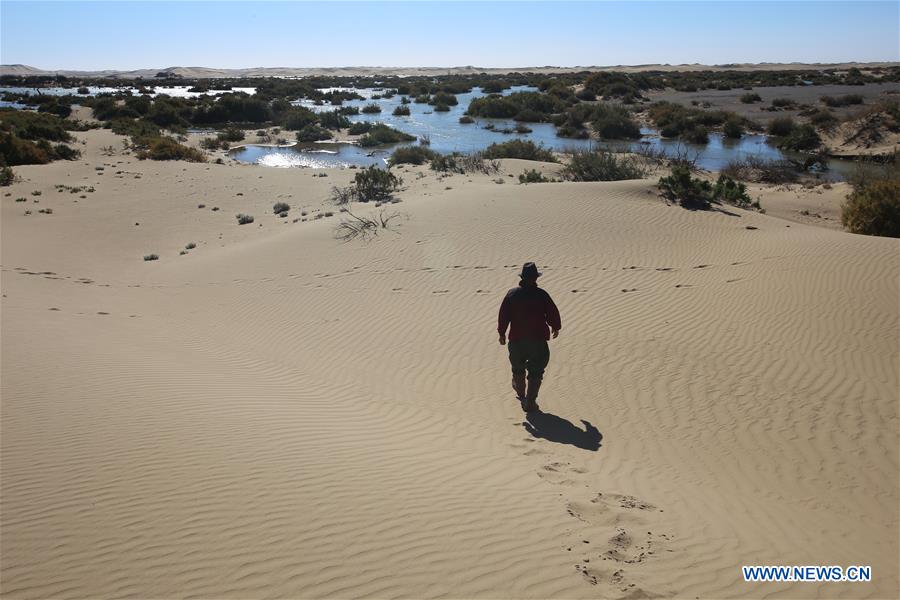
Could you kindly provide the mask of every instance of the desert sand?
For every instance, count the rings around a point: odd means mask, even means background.
[[[196,597],[561,598],[898,597],[898,401],[900,240],[860,236],[783,218],[824,201],[821,194],[756,190],[768,215],[736,209],[692,213],[658,198],[653,180],[519,185],[514,178],[528,163],[503,160],[503,174],[438,177],[423,167],[399,168],[404,181],[396,228],[366,242],[333,239],[340,213],[325,203],[330,186],[347,184],[353,170],[268,169],[254,166],[150,162],[123,155],[120,137],[100,130],[81,133],[83,160],[15,168],[22,181],[2,190],[2,397],[0,553],[3,598]],[[496,311],[523,261],[536,260],[564,319],[540,397],[544,415],[526,420],[510,388],[506,349],[496,343]],[[744,583],[740,566],[771,564],[872,565],[871,583]],[[844,192],[837,185],[825,194],[827,216]],[[54,185],[94,186],[95,192],[57,192]],[[271,213],[277,200],[293,206],[286,220]],[[254,214],[254,224],[238,226],[237,212]]]

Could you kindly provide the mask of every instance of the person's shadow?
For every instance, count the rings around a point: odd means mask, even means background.
[[[546,412],[534,412],[526,414],[526,419],[523,424],[527,432],[535,437],[558,443],[569,444],[590,451],[597,451],[601,445],[602,435],[596,427],[586,420],[580,420],[585,429],[579,428],[569,421],[561,417]]]

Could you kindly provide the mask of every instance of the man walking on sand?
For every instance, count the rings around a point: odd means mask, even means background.
[[[512,386],[519,399],[524,401],[523,407],[526,412],[535,412],[539,410],[536,400],[550,355],[548,343],[549,337],[557,338],[561,325],[560,313],[549,294],[537,286],[537,279],[541,275],[532,261],[523,265],[518,287],[510,289],[502,302],[499,312],[498,324],[499,344],[506,345],[506,331],[509,326],[509,358],[512,369]]]

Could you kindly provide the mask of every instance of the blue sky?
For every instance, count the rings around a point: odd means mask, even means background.
[[[344,66],[557,66],[671,63],[898,61],[900,57],[900,2],[766,2],[317,2],[19,2],[0,0],[0,63],[21,63],[44,69],[121,69],[199,66],[230,68],[265,66],[313,67]]]

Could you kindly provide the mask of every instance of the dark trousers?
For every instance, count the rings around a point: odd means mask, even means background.
[[[544,340],[525,340],[508,341],[509,358],[513,374],[518,376],[527,371],[527,379],[541,381],[550,357],[549,344]]]

